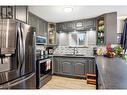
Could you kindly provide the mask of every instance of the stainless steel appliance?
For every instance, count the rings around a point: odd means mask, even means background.
[[[47,41],[46,37],[40,36],[36,36],[36,44],[39,45],[46,44],[47,42]]]
[[[36,74],[35,70],[36,64],[35,58],[36,60],[35,49],[35,39],[36,37],[35,28],[32,27],[26,24],[10,19],[0,19],[0,88],[3,89],[32,89],[36,88]]]
[[[36,63],[37,67],[37,71],[36,69],[37,74],[36,72],[37,77],[37,81],[36,79],[37,83],[36,81],[37,85],[37,88],[40,88],[44,85],[50,80],[51,80],[52,76],[52,57],[45,56],[44,58],[40,58],[40,60],[38,57],[37,61],[37,65]]]

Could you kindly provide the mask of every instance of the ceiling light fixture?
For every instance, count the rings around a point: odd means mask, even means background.
[[[64,7],[64,12],[68,13],[72,12],[73,9],[70,7],[66,7],[65,9]]]

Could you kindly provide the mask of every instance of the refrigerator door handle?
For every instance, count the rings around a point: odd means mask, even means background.
[[[22,29],[21,25],[20,23],[20,28],[21,40],[20,38],[22,48],[19,50],[21,50],[22,62],[20,68],[20,72],[23,73],[24,73],[24,70],[22,70],[26,68],[23,68],[24,63],[25,65],[25,46],[24,48],[25,44],[24,46],[23,34],[24,32],[23,31],[23,27]]]
[[[18,69],[20,73],[21,76],[21,69],[23,62],[23,53],[22,55],[23,49],[21,35],[21,31],[19,26],[18,28]]]

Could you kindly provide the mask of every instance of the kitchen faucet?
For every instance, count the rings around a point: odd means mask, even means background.
[[[77,54],[78,52],[78,48],[76,47],[74,47],[74,50],[73,55]]]

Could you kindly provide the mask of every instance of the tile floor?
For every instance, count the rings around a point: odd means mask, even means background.
[[[86,80],[82,79],[77,79],[64,77],[56,76],[52,76],[52,79],[45,85],[40,89],[80,89],[78,90],[82,89],[80,90],[91,89],[89,90],[93,89],[91,90],[96,89],[96,86],[94,85],[88,84],[87,85]]]

